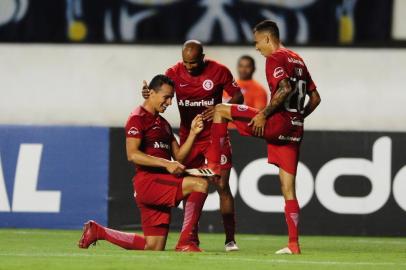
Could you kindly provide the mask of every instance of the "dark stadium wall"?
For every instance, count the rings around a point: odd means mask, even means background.
[[[307,131],[303,142],[297,180],[299,202],[302,208],[300,224],[301,233],[311,235],[406,235],[406,200],[402,192],[406,191],[406,161],[405,152],[406,138],[405,133],[371,132]],[[283,201],[279,188],[276,167],[266,164],[266,144],[259,140],[240,136],[232,130],[234,172],[231,178],[231,189],[236,196],[237,228],[239,233],[259,233],[282,234],[286,232],[283,212]],[[124,131],[120,128],[110,129],[110,171],[109,194],[109,225],[115,228],[140,228],[140,217],[134,203],[131,179],[134,174],[132,166],[128,164],[124,152]],[[209,196],[200,223],[201,232],[223,232],[216,193],[212,192]],[[182,222],[182,209],[173,209],[172,229],[179,230]]]
[[[252,40],[251,28],[260,21],[271,18],[277,21],[281,26],[281,39],[288,44],[310,45],[363,45],[368,44],[381,46],[394,41],[391,36],[393,0],[372,0],[326,1],[320,0],[290,1],[270,0],[266,1],[250,0],[216,1],[158,0],[154,1],[102,0],[97,1],[75,0],[58,0],[24,1],[0,1],[0,9],[4,10],[0,17],[0,42],[86,43],[112,43],[177,44],[192,38],[198,39],[208,44],[250,44]]]

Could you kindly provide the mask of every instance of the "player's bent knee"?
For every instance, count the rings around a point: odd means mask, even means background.
[[[231,194],[231,191],[229,186],[228,183],[219,183],[217,186],[217,190],[220,196],[222,195],[226,195]]]
[[[156,251],[163,251],[164,249],[165,248],[161,246],[156,244],[154,245],[148,245],[148,243],[145,247],[145,250]]]
[[[183,187],[184,195],[188,194],[191,192],[198,192],[207,193],[208,191],[208,183],[205,179],[196,177],[186,177],[184,180]]]
[[[223,117],[228,117],[230,114],[230,108],[231,108],[229,104],[224,104],[223,103],[215,105],[215,114],[219,115]]]
[[[195,190],[193,191],[198,192],[207,193],[208,191],[208,189],[209,185],[207,181],[201,178],[197,178],[199,179],[196,181]]]
[[[157,239],[155,239],[159,237],[150,236],[149,238],[147,235],[146,240],[145,250],[157,251],[161,251],[165,249],[165,242],[166,242],[164,238],[160,237]]]

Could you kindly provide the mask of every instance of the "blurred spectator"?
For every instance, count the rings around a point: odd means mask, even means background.
[[[253,75],[256,69],[255,65],[255,61],[250,55],[244,55],[239,58],[237,65],[238,78],[237,83],[241,87],[244,98],[244,104],[250,107],[256,108],[260,110],[264,108],[267,104],[267,93],[263,86],[260,83],[253,79]],[[228,96],[226,92],[223,92],[223,102],[227,102],[231,97]],[[234,127],[231,122],[228,127]]]
[[[255,60],[251,56],[247,55],[242,55],[239,59],[237,64],[238,78],[237,82],[242,89],[242,91],[244,98],[244,103],[248,106],[253,107],[259,109],[263,109],[267,104],[267,94],[265,89],[260,83],[253,79],[253,75],[255,71]],[[223,101],[226,101],[231,98],[224,91]]]

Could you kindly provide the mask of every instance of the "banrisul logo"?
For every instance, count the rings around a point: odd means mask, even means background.
[[[214,104],[214,98],[213,98],[209,100],[200,100],[196,101],[186,100],[179,100],[178,102],[178,106],[189,107],[198,107],[213,106]]]

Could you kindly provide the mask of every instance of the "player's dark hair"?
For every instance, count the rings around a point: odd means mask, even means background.
[[[242,60],[246,60],[250,61],[252,66],[253,66],[254,70],[256,69],[255,61],[254,58],[249,55],[244,55],[240,56],[240,57],[238,61],[239,63]]]
[[[153,78],[150,82],[148,88],[153,90],[157,92],[162,88],[160,87],[164,84],[167,84],[173,87],[175,87],[175,83],[169,77],[165,75],[160,74],[153,77]]]
[[[277,25],[274,21],[268,20],[264,20],[256,25],[253,29],[253,32],[261,32],[265,31],[271,33],[272,36],[279,40],[279,29]]]

